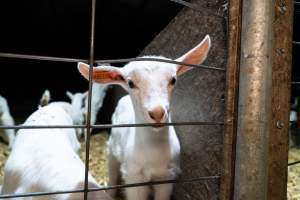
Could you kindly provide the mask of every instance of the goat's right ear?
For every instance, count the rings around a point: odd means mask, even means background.
[[[121,70],[116,67],[108,66],[99,66],[97,67],[93,67],[93,81],[99,83],[119,84],[120,84],[125,82]],[[79,62],[78,65],[78,69],[81,74],[88,80],[89,80],[89,65]]]
[[[66,95],[70,98],[71,102],[73,99],[73,95],[70,91],[66,91]]]
[[[198,45],[188,52],[176,60],[177,61],[189,64],[195,64],[193,65],[201,64],[204,62],[207,56],[211,46],[211,40],[209,35],[206,35],[204,39]],[[177,75],[180,75],[190,70],[193,68],[185,65],[179,65],[177,68]]]
[[[88,95],[88,91],[87,91],[83,93],[83,98],[86,98]]]

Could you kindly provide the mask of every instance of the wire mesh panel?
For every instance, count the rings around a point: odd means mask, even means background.
[[[175,50],[158,51],[158,49],[150,46],[144,52],[156,54],[161,53],[173,58],[186,49],[180,48],[185,40],[190,40],[186,43],[185,48],[189,48],[197,42],[206,33],[211,34],[215,45],[208,60],[209,65],[195,65],[169,60],[154,58],[138,58],[103,60],[96,60],[94,53],[95,46],[96,4],[96,0],[92,0],[91,19],[90,52],[89,59],[67,58],[34,55],[14,54],[4,52],[0,53],[0,57],[23,59],[41,60],[65,62],[85,62],[90,64],[89,76],[89,80],[93,79],[93,69],[94,63],[121,63],[133,61],[152,61],[186,65],[197,68],[195,72],[189,76],[184,77],[175,94],[174,109],[174,122],[166,123],[114,124],[105,124],[91,125],[91,105],[93,81],[89,82],[88,98],[87,119],[86,124],[70,126],[66,125],[48,126],[39,125],[37,126],[25,126],[21,125],[11,126],[0,126],[0,129],[58,129],[85,128],[87,132],[86,138],[85,177],[84,188],[80,190],[65,191],[63,188],[59,191],[40,192],[19,194],[6,194],[0,195],[0,199],[23,197],[28,197],[74,193],[84,193],[84,200],[87,200],[89,192],[143,186],[176,183],[185,190],[183,183],[192,183],[196,185],[193,190],[189,191],[176,190],[186,194],[181,195],[175,192],[175,199],[188,199],[192,196],[193,199],[199,197],[205,199],[217,199],[218,195],[218,181],[220,177],[222,144],[223,113],[224,105],[224,86],[225,72],[226,42],[226,19],[223,15],[223,10],[220,15],[220,8],[225,5],[226,1],[221,1],[205,9],[207,13],[203,15],[203,1],[193,1],[190,3],[183,1],[175,1],[188,7],[181,13],[182,19],[187,20],[184,25],[192,29],[194,28],[202,31],[196,31],[190,30],[191,34],[199,33],[191,38],[188,34],[184,33],[181,38],[177,37],[171,38],[169,42],[174,45],[159,44],[165,47],[178,45]],[[187,146],[192,143],[191,149],[186,149],[184,153],[182,165],[188,163],[195,164],[182,169],[186,173],[177,180],[166,180],[110,186],[104,186],[100,188],[93,188],[89,187],[88,177],[89,167],[91,130],[93,128],[141,127],[147,127],[150,126],[175,126],[180,133],[183,144]],[[176,36],[174,29],[179,26],[175,20],[170,26],[169,29],[174,31],[174,36]],[[200,166],[197,172],[188,174],[187,171],[192,171]],[[199,184],[202,184],[200,192],[195,192]],[[204,195],[200,194],[208,186],[209,187]],[[163,32],[159,37],[166,39]],[[199,157],[205,157],[200,164]],[[203,149],[203,152],[192,152],[191,150],[198,151]],[[181,96],[186,93],[189,96]],[[188,192],[194,192],[194,194],[188,194]],[[181,19],[179,24],[183,25]],[[218,29],[213,30],[216,26]]]

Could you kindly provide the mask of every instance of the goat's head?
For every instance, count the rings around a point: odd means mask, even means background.
[[[87,92],[83,93],[76,93],[72,94],[71,92],[67,91],[66,90],[66,95],[70,98],[71,102],[71,112],[70,114],[73,121],[74,125],[83,125],[85,122],[85,115],[84,108],[83,110],[85,100],[87,97]],[[79,128],[76,131],[78,138],[81,138],[83,134],[84,130]]]
[[[122,68],[119,68],[111,66],[99,66],[93,68],[93,80],[98,83],[109,84],[117,84],[122,86],[130,95],[134,106],[135,112],[139,119],[145,122],[156,123],[161,123],[166,122],[169,116],[169,107],[171,94],[177,79],[177,77],[193,68],[188,66],[154,61],[134,61],[129,63]],[[190,64],[201,64],[206,58],[211,45],[210,37],[207,35],[200,44],[176,60],[177,61]],[[87,79],[89,79],[89,65],[83,63],[79,63],[78,68],[81,74]],[[147,56],[146,58],[157,58],[166,59],[168,58],[153,56]]]

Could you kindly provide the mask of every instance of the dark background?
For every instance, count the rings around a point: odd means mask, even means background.
[[[0,2],[0,52],[76,58],[89,59],[91,7],[91,0],[31,0],[23,1],[10,0]],[[182,6],[168,0],[97,0],[96,16],[95,59],[129,58],[138,56],[143,49],[172,19],[180,10]],[[31,60],[0,58],[1,73],[0,94],[7,98],[12,114],[16,121],[21,122],[36,109],[44,89],[50,89],[52,100],[67,100],[65,93],[66,89],[72,92],[82,92],[88,89],[88,82],[79,75],[76,63],[71,63]],[[105,99],[105,105],[110,104],[109,99]],[[108,123],[107,118],[104,122]]]
[[[82,0],[11,0],[0,2],[0,52],[76,58],[89,59],[91,0]],[[103,0],[97,1],[96,20],[95,53],[95,59],[129,58],[137,56],[143,49],[172,19],[181,10],[182,6],[168,0]],[[8,100],[13,117],[20,123],[37,108],[41,95],[45,89],[50,89],[52,100],[66,100],[65,91],[80,92],[87,90],[88,84],[77,72],[76,63],[71,63],[31,60],[0,58],[1,75],[0,82],[0,94]],[[300,45],[293,45],[293,68],[292,77],[293,81],[300,81],[300,58]],[[300,41],[300,6],[295,5],[294,36],[294,41]],[[300,85],[292,85],[292,96],[300,95]],[[105,105],[110,104],[109,99],[105,99]],[[106,118],[102,123],[109,123]]]
[[[292,81],[299,82],[300,82],[300,70],[299,65],[300,67],[300,44],[294,44],[293,47],[293,56],[292,75]],[[293,40],[299,42],[300,42],[300,3],[296,3],[295,5],[294,16],[294,26]],[[300,84],[293,84],[291,86],[292,94],[292,98],[291,100],[293,104],[294,98],[294,97],[299,96],[300,96]],[[296,2],[300,2],[300,1],[294,1]]]

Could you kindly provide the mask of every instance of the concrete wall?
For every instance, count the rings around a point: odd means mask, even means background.
[[[212,48],[208,58],[204,64],[216,67],[225,68],[226,62],[226,23],[225,19],[208,14],[208,12],[219,13],[224,15],[222,8],[224,1],[206,0],[195,0],[190,2],[200,10],[203,8],[201,12],[187,8],[183,9],[167,27],[155,38],[143,52],[142,55],[153,54],[160,54],[167,57],[176,58],[183,54],[201,41],[207,33],[210,35],[212,40]],[[225,72],[202,69],[193,69],[186,74],[179,78],[172,101],[172,111],[173,121],[177,122],[182,121],[212,121],[223,122],[224,104],[223,98],[225,83]],[[181,160],[182,174],[180,178],[185,179],[221,174],[222,160],[223,126],[196,126],[177,126],[176,130],[179,136],[182,147],[182,156]],[[197,200],[205,200],[218,199],[219,181],[204,181],[196,183],[177,184],[174,193],[174,199],[179,200],[186,200],[190,199]]]

